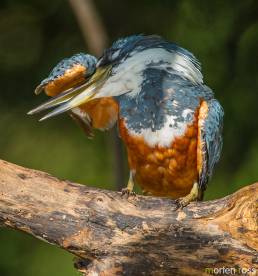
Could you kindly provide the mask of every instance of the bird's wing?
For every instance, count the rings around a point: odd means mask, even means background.
[[[197,163],[199,175],[199,183],[201,190],[205,190],[208,181],[212,174],[215,164],[219,161],[223,142],[222,141],[223,115],[224,115],[223,109],[219,103],[216,99],[210,99],[212,100],[202,102],[200,108],[199,112],[198,127],[198,135],[197,158]]]

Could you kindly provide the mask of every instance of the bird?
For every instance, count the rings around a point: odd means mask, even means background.
[[[119,134],[125,145],[127,151],[129,167],[129,179],[126,187],[122,191],[122,195],[134,195],[133,189],[136,182],[148,195],[168,197],[176,200],[178,208],[183,208],[192,201],[198,201],[202,200],[209,181],[220,158],[223,141],[222,135],[224,110],[212,91],[203,81],[203,76],[200,62],[192,53],[184,48],[157,35],[145,35],[141,34],[128,36],[117,40],[97,59],[90,55],[81,53],[60,62],[35,90],[36,94],[44,90],[52,98],[32,110],[27,114],[32,115],[54,108],[39,120],[42,121],[66,112],[83,127],[87,135],[91,137],[92,129],[106,130],[118,125]]]

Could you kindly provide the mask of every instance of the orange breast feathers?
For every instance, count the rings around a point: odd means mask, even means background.
[[[79,107],[82,112],[86,112],[90,117],[92,121],[92,124],[93,128],[99,129],[103,130],[111,128],[115,123],[117,121],[118,115],[118,105],[116,101],[114,99],[110,98],[99,98],[101,99],[96,99],[89,102],[83,105],[79,106]]]
[[[172,198],[176,198],[187,195],[190,191],[194,182],[198,180],[197,163],[197,132],[198,134],[197,117],[195,121],[192,125],[189,125],[184,135],[175,139],[172,143],[170,147],[161,147],[159,146],[151,147],[147,145],[143,138],[129,135],[129,133],[123,120],[119,120],[119,125],[121,136],[127,146],[129,167],[136,172],[136,180],[143,190],[153,195],[162,196],[168,196]]]

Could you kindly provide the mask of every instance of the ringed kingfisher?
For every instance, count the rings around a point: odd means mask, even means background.
[[[62,61],[53,69],[48,78],[42,81],[35,91],[38,95],[42,90],[52,98],[38,107],[30,111],[30,115],[52,108],[54,109],[44,116],[41,121],[60,114],[66,112],[85,130],[87,136],[91,137],[93,128],[103,130],[110,129],[117,123],[120,135],[125,144],[127,149],[130,174],[127,187],[121,193],[129,195],[133,193],[134,183],[138,183],[145,192],[152,195],[170,197],[176,199],[179,207],[184,207],[191,201],[203,199],[203,195],[214,168],[220,157],[222,146],[223,109],[210,88],[204,84],[199,61],[187,50],[156,35],[133,35],[118,40],[97,59],[91,55],[80,53]]]

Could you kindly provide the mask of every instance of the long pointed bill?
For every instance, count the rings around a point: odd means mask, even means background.
[[[88,82],[76,88],[70,89],[58,96],[52,99],[38,107],[32,110],[27,114],[31,115],[53,107],[61,105],[40,119],[40,121],[56,116],[91,100],[95,98],[93,97],[98,93],[99,89],[107,79],[109,74],[111,70],[111,66],[108,67],[98,68],[94,74],[89,80]]]
[[[72,98],[77,95],[85,89],[88,85],[89,84],[84,84],[80,86],[75,88],[71,88],[54,97],[37,107],[33,109],[26,114],[31,115],[33,115],[37,113],[39,113],[45,110],[62,104],[68,101]]]

